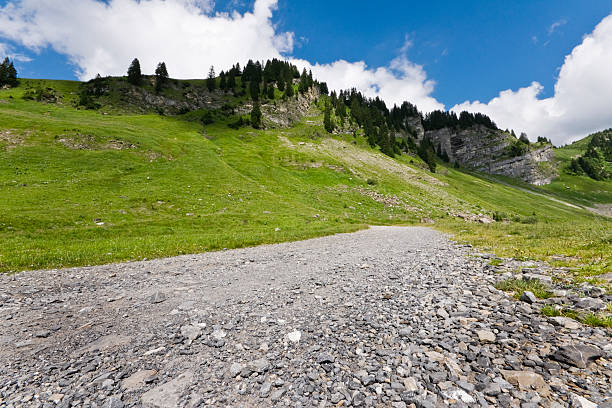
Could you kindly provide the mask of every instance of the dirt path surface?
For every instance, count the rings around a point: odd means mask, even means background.
[[[454,244],[441,234],[426,228],[374,227],[368,230],[299,242],[157,260],[55,271],[40,271],[0,277],[0,407],[144,407],[371,406],[395,407],[484,406],[612,406],[612,346],[606,330],[540,316],[538,305],[515,301],[491,286],[499,277],[482,257],[469,256],[471,249]]]

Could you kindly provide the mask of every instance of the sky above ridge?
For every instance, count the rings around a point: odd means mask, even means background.
[[[158,61],[166,61],[171,76],[179,78],[204,77],[212,64],[219,71],[238,61],[242,63],[249,59],[285,58],[312,70],[315,76],[336,89],[355,87],[372,97],[379,96],[390,105],[408,100],[425,112],[440,109],[480,111],[492,117],[500,127],[524,131],[533,139],[543,135],[560,145],[612,125],[612,3],[608,0],[571,1],[567,0],[518,0],[511,3],[486,0],[458,1],[327,1],[291,2],[284,0],[60,0],[0,0],[0,57],[7,55],[14,59],[21,77],[58,79],[89,79],[96,75],[122,75],[134,57],[138,57],[145,72],[151,73]]]

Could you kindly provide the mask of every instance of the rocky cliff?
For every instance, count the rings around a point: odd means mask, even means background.
[[[549,184],[556,175],[555,167],[553,163],[554,155],[551,144],[537,147],[530,147],[524,154],[513,156],[510,149],[512,144],[516,142],[516,138],[505,132],[498,129],[493,129],[480,125],[476,125],[466,129],[459,130],[447,128],[436,130],[426,131],[424,137],[430,139],[437,146],[447,153],[451,162],[476,170],[492,174],[502,175],[521,179],[531,184],[540,185]]]

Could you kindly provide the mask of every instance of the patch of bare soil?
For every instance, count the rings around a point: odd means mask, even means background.
[[[24,144],[24,138],[30,134],[30,132],[22,132],[11,129],[6,130],[0,130],[0,144],[4,144],[6,149],[9,150],[15,148]]]
[[[591,211],[597,214],[608,217],[612,217],[612,204],[597,204],[592,208],[587,208]]]
[[[56,138],[56,141],[66,147],[73,150],[126,150],[135,149],[138,147],[131,143],[121,140],[112,140],[102,141],[94,135],[78,133],[73,135],[61,135]]]

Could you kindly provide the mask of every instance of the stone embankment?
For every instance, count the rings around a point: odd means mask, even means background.
[[[612,407],[612,347],[608,330],[543,316],[538,309],[544,304],[541,300],[517,301],[493,287],[501,275],[470,248],[456,245],[441,234],[426,228],[375,227],[369,230],[299,242],[141,262],[54,271],[38,271],[0,277],[0,405],[4,407],[222,407],[315,406],[396,407],[481,406],[538,407]]]

